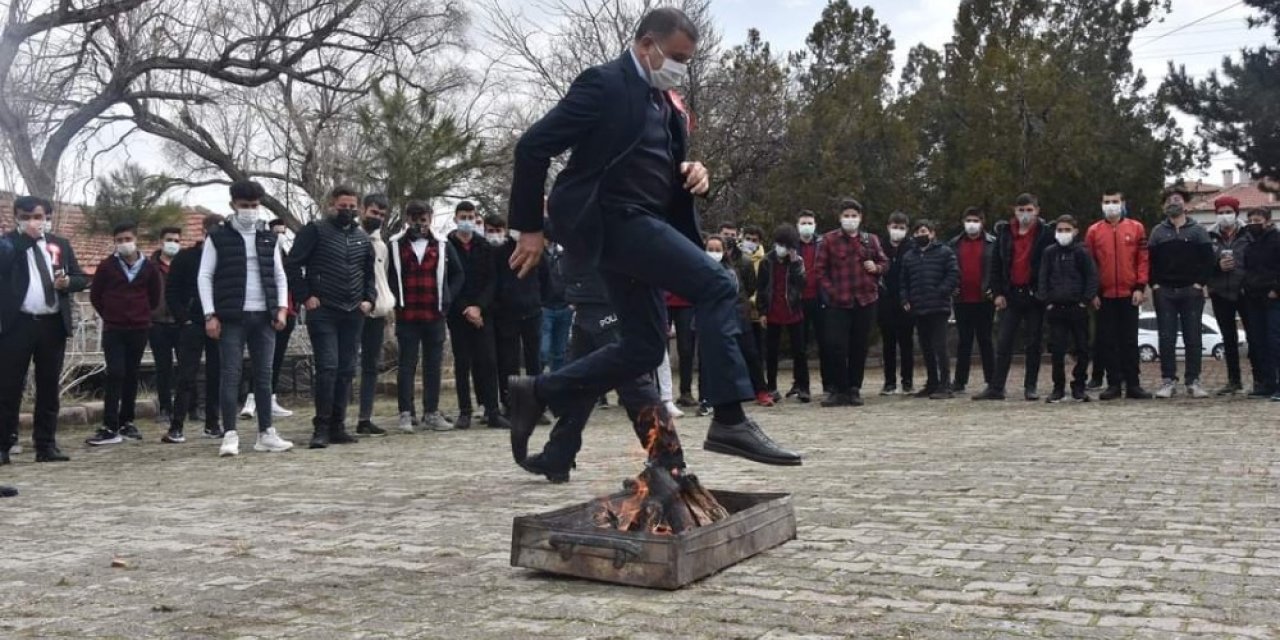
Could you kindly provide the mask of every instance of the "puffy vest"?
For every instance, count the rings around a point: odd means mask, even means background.
[[[223,224],[208,237],[215,247],[218,259],[213,281],[214,313],[222,320],[236,321],[242,318],[244,311],[247,272],[245,243],[241,233],[228,224]],[[261,283],[268,312],[276,308],[280,283],[276,283],[274,257],[277,235],[269,231],[260,230],[255,233],[255,245]]]

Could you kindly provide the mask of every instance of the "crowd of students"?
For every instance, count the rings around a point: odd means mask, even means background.
[[[499,214],[482,218],[470,202],[456,206],[453,232],[439,238],[432,229],[433,211],[425,202],[411,202],[403,213],[404,229],[384,235],[388,199],[339,187],[331,193],[328,215],[303,227],[290,242],[281,220],[260,225],[262,186],[238,182],[230,187],[232,215],[206,215],[202,237],[184,250],[180,228],[162,229],[159,247],[148,256],[139,251],[137,226],[126,222],[113,229],[114,251],[86,278],[67,240],[47,232],[50,203],[30,196],[15,201],[17,230],[0,239],[0,353],[0,463],[18,451],[18,413],[29,369],[34,362],[35,399],[33,435],[37,462],[67,461],[57,444],[58,384],[71,325],[70,296],[84,288],[101,319],[105,402],[102,425],[87,443],[100,447],[143,438],[135,414],[141,360],[149,344],[154,357],[163,443],[183,443],[187,418],[198,413],[198,371],[204,358],[205,388],[204,436],[221,439],[220,456],[239,454],[239,419],[257,419],[256,452],[282,452],[294,447],[273,427],[273,418],[293,415],[278,403],[278,390],[289,341],[299,315],[305,319],[314,357],[312,449],[385,434],[372,415],[387,327],[393,321],[397,345],[397,430],[469,429],[475,400],[488,427],[509,428],[507,378],[555,368],[608,342],[615,316],[590,276],[565,269],[563,251],[549,242],[536,277],[520,278],[507,266],[517,238]],[[883,339],[884,382],[879,394],[950,400],[968,389],[975,342],[985,387],[973,400],[1003,400],[1017,340],[1025,347],[1024,399],[1038,401],[1043,331],[1047,325],[1052,377],[1051,402],[1090,400],[1090,390],[1101,389],[1100,400],[1170,398],[1182,387],[1194,399],[1211,395],[1201,384],[1200,319],[1207,299],[1222,328],[1228,379],[1217,395],[1244,393],[1235,321],[1244,325],[1253,375],[1250,396],[1280,398],[1280,236],[1264,209],[1242,213],[1232,197],[1216,200],[1217,222],[1208,230],[1187,216],[1187,194],[1174,191],[1166,199],[1165,218],[1150,231],[1126,214],[1123,194],[1103,193],[1100,219],[1088,226],[1069,214],[1043,221],[1036,197],[1023,193],[992,229],[976,207],[963,212],[961,233],[947,239],[936,221],[892,213],[882,236],[865,229],[862,205],[849,198],[838,204],[838,228],[820,234],[817,215],[807,210],[766,237],[761,229],[725,224],[705,238],[705,252],[739,284],[739,346],[760,405],[780,403],[779,359],[792,358],[792,385],[784,396],[807,404],[815,398],[808,353],[816,341],[822,407],[860,406],[873,326]],[[699,367],[692,305],[670,294],[666,301],[679,364],[673,377],[668,357],[655,378],[671,414],[712,409],[694,395],[694,376],[715,375]],[[1136,320],[1150,289],[1158,318],[1161,386],[1153,395],[1140,386]],[[440,411],[441,375],[446,335],[453,355],[458,411],[452,418]],[[357,370],[361,380],[354,434],[347,432],[347,414]],[[926,369],[923,386],[915,387],[916,340]],[[959,340],[954,354],[948,351],[949,321],[954,318]],[[1185,342],[1184,375],[1177,372],[1178,334]],[[419,365],[423,376],[421,404],[415,397]],[[242,405],[241,380],[247,371],[249,393]]]

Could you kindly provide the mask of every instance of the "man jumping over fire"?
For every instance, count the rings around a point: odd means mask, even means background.
[[[547,203],[548,218],[568,258],[599,270],[616,313],[619,340],[553,372],[536,377],[512,378],[510,392],[513,455],[523,463],[529,438],[544,410],[588,416],[598,396],[660,366],[668,337],[663,292],[668,291],[694,303],[702,364],[709,373],[702,393],[716,410],[703,449],[774,465],[799,465],[802,456],[779,446],[742,410],[742,402],[755,396],[737,342],[737,290],[730,275],[703,253],[693,198],[709,192],[709,173],[701,163],[686,161],[689,118],[672,89],[686,81],[688,63],[695,53],[699,30],[681,10],[661,7],[643,17],[631,48],[615,61],[583,71],[559,103],[523,135],[516,148],[510,219],[511,228],[523,232],[509,265],[523,278],[535,271],[543,252],[543,199],[550,160],[572,148],[567,166],[559,173]],[[655,408],[667,423],[670,419],[659,402]],[[567,474],[568,468],[536,470]]]

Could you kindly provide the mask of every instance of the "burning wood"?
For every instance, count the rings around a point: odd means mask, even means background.
[[[696,476],[685,472],[682,464],[676,466],[670,461],[683,459],[681,449],[672,418],[664,410],[652,410],[641,416],[641,420],[652,424],[645,439],[648,461],[644,470],[636,477],[623,482],[625,497],[601,500],[601,508],[592,516],[597,527],[629,532],[644,532],[658,534],[677,534],[693,527],[704,526],[728,517],[729,513],[701,484]]]

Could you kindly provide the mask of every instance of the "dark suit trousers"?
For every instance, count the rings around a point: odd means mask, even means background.
[[[117,432],[123,425],[134,422],[140,364],[147,345],[149,329],[130,330],[103,330],[102,345],[106,366],[103,421],[106,428]]]
[[[729,271],[707,257],[704,251],[663,220],[644,214],[611,212],[602,214],[602,246],[599,269],[618,318],[619,340],[557,371],[538,377],[538,393],[557,414],[582,396],[594,398],[660,366],[666,353],[668,321],[662,291],[668,291],[694,304],[701,370],[710,373],[700,394],[714,406],[752,399],[754,393],[737,337],[743,332],[739,321],[737,285]]]
[[[496,349],[498,373],[498,384],[501,401],[504,407],[508,406],[508,376],[519,375],[522,359],[526,375],[537,375],[541,370],[541,342],[542,312],[538,311],[523,318],[516,314],[495,313]]]
[[[35,398],[33,440],[37,449],[54,447],[57,423],[60,407],[59,380],[63,365],[67,338],[62,316],[58,314],[36,317],[20,313],[13,326],[0,336],[0,353],[4,354],[0,362],[0,446],[7,447],[17,438],[20,407],[27,374],[33,361],[35,371]]]
[[[496,373],[493,318],[487,313],[484,317],[484,327],[477,329],[458,313],[449,315],[447,323],[451,339],[451,347],[454,358],[455,380],[460,415],[470,415],[473,407],[471,396],[473,379],[476,387],[476,395],[488,416],[499,411]]]
[[[213,432],[220,423],[219,393],[221,376],[219,343],[207,337],[204,325],[198,321],[181,326],[177,354],[177,372],[175,384],[174,409],[171,415],[170,429],[184,430],[186,418],[198,402],[198,377],[201,355],[205,354],[206,399],[208,403],[205,414],[205,428]]]

